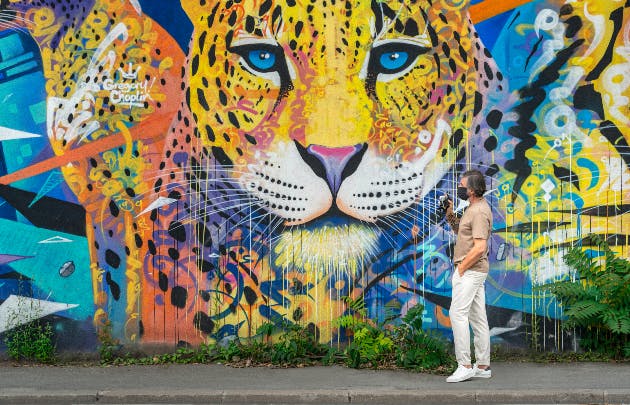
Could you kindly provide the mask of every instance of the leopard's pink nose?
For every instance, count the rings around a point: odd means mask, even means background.
[[[324,179],[329,186],[333,195],[337,194],[343,180],[355,172],[367,148],[367,144],[360,144],[352,146],[336,147],[330,147],[319,145],[310,145],[305,148],[296,141],[296,145],[304,161],[309,165],[316,175]]]

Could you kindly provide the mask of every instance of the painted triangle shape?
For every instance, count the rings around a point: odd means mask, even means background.
[[[30,258],[33,256],[22,256],[6,254],[0,254],[0,265],[8,264],[9,263],[20,260],[28,258]]]
[[[171,204],[177,201],[176,199],[164,197],[159,197],[154,201],[141,212],[137,215],[137,217],[142,215],[154,209],[159,208],[163,206]]]
[[[44,317],[54,313],[78,307],[78,304],[68,304],[36,299],[22,296],[10,295],[0,306],[0,333],[7,331],[16,327]]]
[[[41,137],[41,135],[27,132],[13,129],[4,127],[0,127],[0,142],[2,141],[33,138]]]
[[[54,236],[52,237],[38,242],[39,244],[58,243],[69,243],[74,241],[61,236]]]

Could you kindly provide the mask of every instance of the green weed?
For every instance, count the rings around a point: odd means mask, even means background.
[[[98,330],[97,337],[100,344],[98,348],[99,356],[101,363],[107,364],[112,362],[119,357],[118,352],[121,347],[120,341],[114,338],[113,338],[111,321],[107,320],[102,327]]]
[[[43,324],[37,320],[29,323],[15,327],[6,333],[5,338],[5,343],[7,347],[7,353],[9,357],[17,361],[24,360],[33,360],[44,363],[53,363],[56,357],[55,348],[53,341],[53,331],[50,324]]]

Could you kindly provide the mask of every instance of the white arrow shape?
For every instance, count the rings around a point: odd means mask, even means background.
[[[154,201],[145,209],[136,216],[137,217],[138,217],[154,209],[171,204],[178,201],[176,199],[164,197],[159,197]]]
[[[14,328],[20,325],[28,323],[54,313],[78,307],[78,304],[69,304],[43,300],[35,299],[29,297],[10,295],[0,306],[0,333]]]
[[[41,135],[17,130],[0,126],[0,142],[3,141],[21,139],[25,139],[32,138],[41,137]]]

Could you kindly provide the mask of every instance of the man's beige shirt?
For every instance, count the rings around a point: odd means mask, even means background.
[[[474,246],[474,239],[480,239],[489,240],[492,228],[492,213],[489,205],[485,199],[482,199],[470,205],[465,211],[459,223],[459,230],[457,235],[457,239],[454,251],[454,261],[455,265],[461,263],[465,256]],[[488,249],[478,261],[469,268],[469,270],[484,272],[489,272]]]

